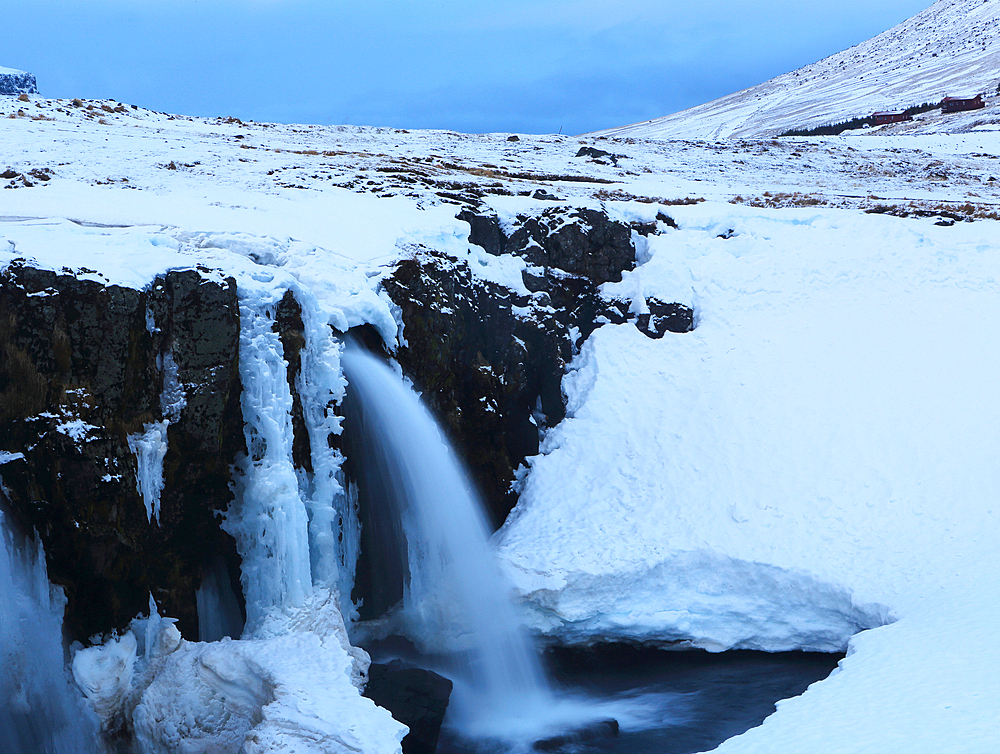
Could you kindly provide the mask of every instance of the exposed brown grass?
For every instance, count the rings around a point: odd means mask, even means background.
[[[1000,208],[995,204],[968,202],[942,202],[914,200],[890,200],[871,195],[866,197],[828,196],[795,192],[790,193],[765,191],[759,196],[734,196],[729,203],[765,208],[810,207],[818,206],[860,210],[868,214],[884,214],[902,218],[922,218],[939,217],[955,221],[1000,220]]]
[[[729,202],[735,204],[743,204],[754,207],[765,208],[803,207],[819,206],[826,204],[825,198],[812,194],[805,194],[798,192],[781,192],[773,193],[765,190],[762,195],[753,197],[734,196]]]

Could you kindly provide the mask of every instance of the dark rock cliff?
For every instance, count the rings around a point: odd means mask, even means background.
[[[162,613],[176,617],[184,637],[198,638],[196,591],[207,568],[215,573],[223,562],[235,594],[239,595],[239,560],[233,540],[221,530],[218,513],[231,504],[231,464],[244,448],[239,371],[239,310],[235,281],[201,268],[167,272],[141,291],[108,284],[90,270],[52,272],[14,262],[0,275],[0,500],[24,530],[37,529],[45,546],[51,579],[67,589],[67,630],[76,640],[121,627],[147,608],[151,592]],[[527,259],[522,287],[515,291],[476,276],[467,264],[432,249],[417,249],[382,282],[386,293],[400,307],[404,339],[395,356],[446,427],[483,492],[494,527],[499,526],[517,501],[516,470],[539,449],[540,431],[563,420],[566,408],[560,380],[583,341],[601,324],[632,322],[650,338],[693,328],[692,310],[680,304],[648,300],[648,313],[635,317],[628,302],[604,298],[599,287],[635,266],[634,234],[656,229],[624,225],[597,211],[554,207],[504,230],[490,212],[462,214],[472,225],[472,240],[494,254],[514,253]],[[309,439],[296,386],[305,339],[301,308],[289,292],[276,308],[274,328],[282,342],[293,398],[294,464],[308,471],[311,465]],[[159,480],[156,449],[165,451],[158,514],[151,519],[136,480],[152,465]],[[365,574],[386,564],[365,562],[359,566],[359,588],[365,592]],[[362,530],[362,561],[378,550],[363,541],[371,527]],[[358,463],[348,452],[347,473]]]
[[[0,450],[7,451],[0,472],[6,502],[20,526],[39,531],[47,554],[50,579],[66,588],[66,625],[71,636],[81,639],[124,625],[147,608],[151,592],[163,613],[177,617],[184,636],[197,637],[195,597],[204,563],[221,555],[238,578],[238,561],[232,541],[219,529],[216,512],[229,504],[230,465],[242,442],[238,364],[239,318],[235,282],[189,270],[168,272],[143,291],[99,283],[96,275],[52,272],[15,264],[0,274]],[[128,441],[165,420],[167,440],[158,522],[150,519],[137,486],[138,461]]]

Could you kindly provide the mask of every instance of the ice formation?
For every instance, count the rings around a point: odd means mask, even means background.
[[[129,448],[136,459],[136,487],[143,501],[147,514],[147,519],[159,522],[160,496],[163,489],[163,464],[168,449],[167,430],[170,423],[166,420],[144,424],[144,432],[128,435],[127,440]]]
[[[224,559],[219,557],[207,563],[203,571],[201,583],[196,592],[196,603],[199,625],[199,636],[202,641],[208,642],[220,640],[225,637],[238,639],[243,632],[244,622],[237,597],[232,588]]]
[[[240,374],[243,383],[242,404],[247,452],[237,459],[234,482],[237,502],[226,515],[224,527],[234,538],[243,560],[242,582],[247,605],[248,626],[255,627],[269,608],[285,605],[301,605],[311,592],[312,584],[308,535],[308,513],[299,492],[299,485],[292,459],[293,433],[291,419],[292,401],[280,339],[273,329],[275,300],[255,299],[241,294]]]
[[[46,752],[50,754],[97,754],[97,721],[85,708],[79,691],[70,684],[63,659],[62,620],[64,601],[61,590],[49,584],[42,548],[37,541],[21,540],[8,527],[4,515],[0,510],[0,750],[7,752]]]

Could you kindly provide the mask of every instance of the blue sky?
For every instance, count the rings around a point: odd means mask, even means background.
[[[168,112],[269,121],[449,129],[470,132],[498,131],[579,133],[655,118],[742,89],[859,43],[928,7],[932,0],[840,0],[836,2],[703,0],[699,3],[643,0],[437,0],[433,2],[308,0],[3,0],[0,65],[35,72],[41,94],[56,97],[105,97]]]

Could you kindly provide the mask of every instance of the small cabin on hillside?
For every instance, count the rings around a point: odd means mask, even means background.
[[[909,121],[913,120],[912,116],[908,113],[904,111],[898,112],[874,112],[871,117],[876,126],[885,124]]]
[[[941,102],[941,113],[951,113],[979,109],[986,107],[982,97],[982,93],[973,98],[951,97],[945,97]]]

